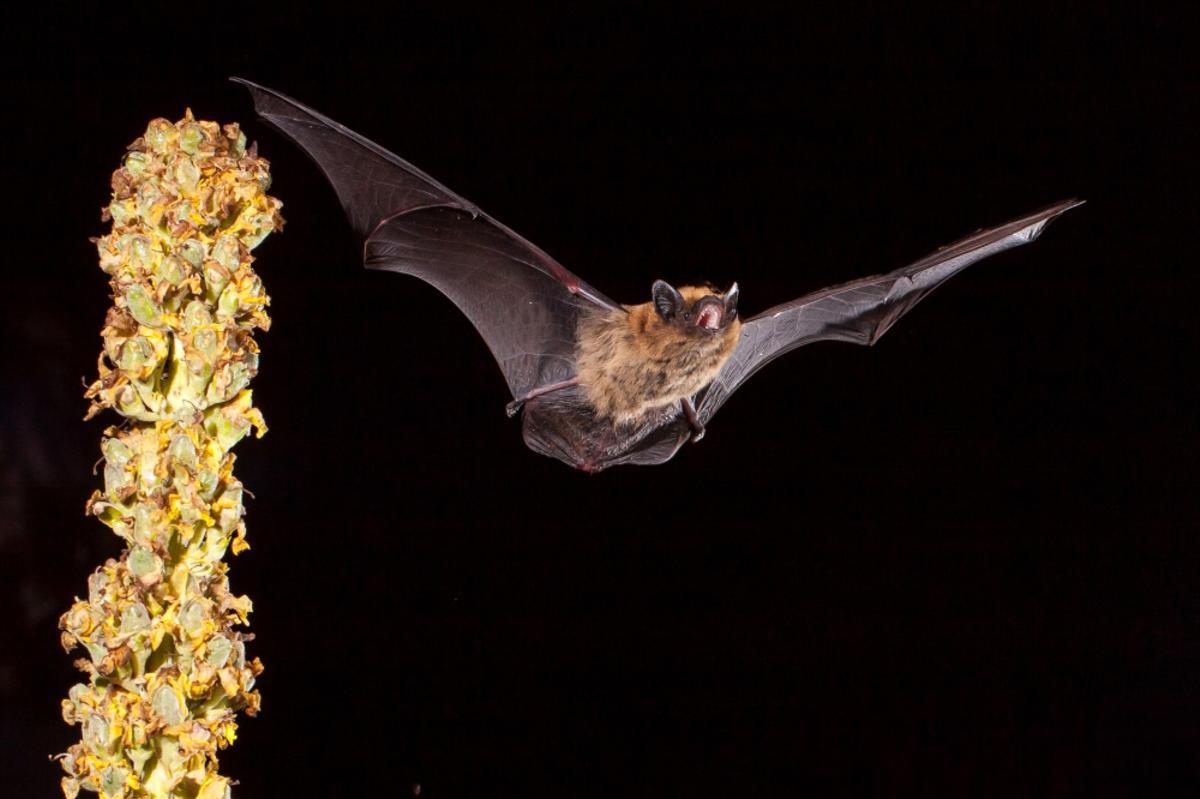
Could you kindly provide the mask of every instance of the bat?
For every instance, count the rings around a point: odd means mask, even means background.
[[[742,321],[737,312],[738,287],[686,286],[676,288],[661,279],[653,284],[650,302],[630,306],[615,303],[523,237],[414,166],[335,121],[278,92],[235,77],[250,90],[257,114],[307,153],[331,183],[354,230],[362,237],[365,267],[413,275],[433,285],[467,316],[489,347],[512,393],[508,416],[520,414],[526,446],[583,471],[596,472],[618,464],[658,464],[671,459],[687,440],[700,441],[713,415],[745,380],[784,353],[815,341],[830,340],[872,345],[929,292],[969,265],[998,252],[1033,241],[1052,220],[1083,201],[1066,200],[997,227],[983,229],[908,266],[812,293]]]

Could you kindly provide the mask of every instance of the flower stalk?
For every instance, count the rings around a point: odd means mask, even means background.
[[[262,703],[254,682],[264,667],[245,650],[250,599],[230,592],[224,553],[247,550],[242,484],[234,476],[232,447],[252,429],[259,438],[267,429],[247,387],[259,364],[253,330],[268,330],[268,298],[252,265],[251,249],[283,224],[278,200],[267,195],[270,168],[236,126],[194,120],[190,110],[177,124],[157,118],[134,143],[112,178],[112,200],[102,214],[113,230],[97,241],[101,269],[109,275],[114,303],[104,323],[98,379],[87,388],[88,419],[110,407],[125,419],[104,431],[102,442],[104,488],[91,496],[86,508],[124,541],[124,551],[89,576],[87,599],[78,599],[59,621],[64,649],[84,648],[87,656],[75,662],[88,679],[72,687],[61,706],[65,722],[81,725],[81,740],[59,757],[66,773],[61,786],[68,799],[87,789],[107,799],[223,799],[230,795],[230,780],[218,773],[217,752],[236,740],[238,710],[254,716]]]

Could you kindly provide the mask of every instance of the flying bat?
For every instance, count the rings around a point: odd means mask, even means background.
[[[654,282],[649,303],[618,305],[557,262],[544,251],[416,167],[337,122],[276,91],[234,77],[251,91],[257,114],[307,152],[332,184],[354,230],[362,237],[364,266],[416,276],[436,287],[464,313],[484,339],[500,367],[513,397],[507,414],[522,416],[524,442],[533,450],[590,473],[620,464],[657,464],[670,460],[687,440],[699,441],[718,408],[754,373],[787,351],[822,339],[873,345],[896,321],[945,280],[975,262],[1006,249],[1033,241],[1050,221],[1082,201],[1067,200],[994,228],[981,230],[904,268],[814,292],[742,321],[737,313],[738,287],[685,286],[677,288],[662,280]]]

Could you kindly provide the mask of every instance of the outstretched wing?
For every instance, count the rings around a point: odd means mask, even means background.
[[[258,115],[306,151],[334,187],[352,226],[364,239],[365,266],[413,275],[433,285],[457,305],[481,334],[500,366],[515,399],[535,388],[574,377],[575,319],[581,307],[597,306],[612,310],[618,306],[578,278],[536,246],[409,163],[340,124],[278,92],[236,77],[232,79],[250,89]]]
[[[982,230],[901,269],[822,290],[766,311],[744,323],[738,347],[709,387],[698,397],[697,412],[706,424],[733,391],[758,370],[789,350],[820,340],[834,340],[872,346],[902,316],[944,281],[968,266],[998,252],[1034,241],[1050,221],[1083,201],[1069,199],[995,228]]]

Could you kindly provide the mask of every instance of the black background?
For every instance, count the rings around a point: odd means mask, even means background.
[[[254,395],[272,430],[238,447],[252,549],[232,564],[233,590],[251,595],[265,709],[220,758],[240,797],[401,795],[444,796],[1192,796],[1200,785],[1200,651],[1196,482],[1196,258],[1186,243],[1195,227],[1197,75],[1183,21],[1167,17],[981,6],[956,14],[805,13],[780,5],[638,10],[465,9],[311,12],[196,4],[182,17],[145,5],[126,15],[53,9],[17,32],[25,47],[8,51],[0,439],[0,757],[4,796],[57,796],[58,771],[45,757],[78,739],[57,708],[76,675],[57,642],[56,619],[119,541],[82,512],[105,419],[82,424],[81,378],[93,377],[108,289],[91,244],[122,149],[156,116],[240,121],[271,163],[288,226],[255,251],[273,303]],[[754,378],[712,422],[707,438],[666,465],[586,476],[524,450],[500,375],[468,323],[430,287],[390,273],[366,273],[332,192],[300,151],[257,121],[234,73],[285,91],[396,151],[490,211],[618,301],[644,302],[652,280],[739,282],[746,315],[821,286],[897,267],[969,232],[1072,195],[1087,198],[1033,245],[994,257],[951,281],[872,349],[820,344],[792,354]]]

